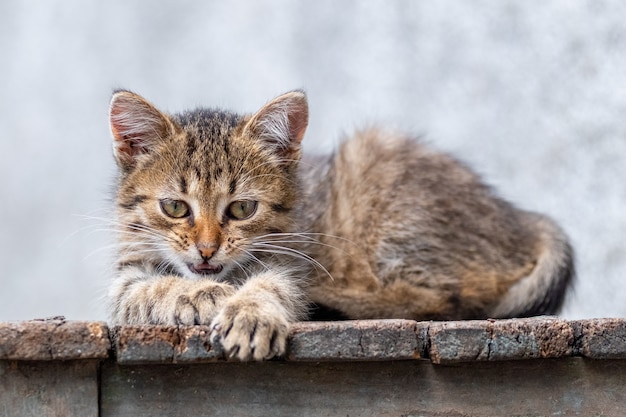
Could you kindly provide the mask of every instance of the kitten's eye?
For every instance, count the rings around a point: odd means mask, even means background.
[[[239,220],[243,220],[248,218],[252,216],[256,210],[257,206],[257,202],[248,200],[233,201],[228,207],[227,212],[227,216],[232,219]]]
[[[181,218],[186,217],[191,213],[188,206],[185,202],[178,200],[174,200],[166,199],[160,201],[160,206],[163,212],[167,215],[173,218]]]

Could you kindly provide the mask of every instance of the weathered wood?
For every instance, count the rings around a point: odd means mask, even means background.
[[[0,416],[5,417],[75,417],[95,417],[99,416],[98,403],[98,378],[99,360],[53,361],[12,361],[0,360]]]
[[[181,341],[180,332],[180,328],[176,327],[154,326],[133,326],[117,327],[113,329],[114,349],[118,363],[132,364],[157,362],[158,363],[169,363],[174,362],[175,351],[180,350],[179,346]]]
[[[554,317],[539,317],[526,319],[437,322],[431,323],[428,329],[428,336],[430,344],[429,355],[434,364],[470,361],[489,361],[568,357],[574,355],[575,332],[570,322]]]
[[[457,415],[622,415],[626,402],[626,319],[601,319],[566,321],[552,316],[525,319],[446,322],[417,322],[406,320],[379,320],[295,324],[290,332],[287,354],[283,359],[260,363],[226,362],[218,346],[211,346],[209,326],[156,326],[118,327],[110,333],[105,324],[51,320],[0,324],[0,416],[98,415],[98,386],[101,390],[101,416],[182,415],[300,415],[305,416],[328,415]]]
[[[539,416],[548,415],[595,415],[622,416],[626,405],[626,361],[608,360],[600,361],[577,358],[518,361],[460,363],[451,366],[436,365],[424,360],[373,362],[324,362],[314,363],[273,361],[262,363],[222,363],[182,365],[122,366],[109,361],[102,367],[102,416],[250,416],[394,416],[427,415],[478,416],[511,415]]]
[[[292,327],[289,340],[287,359],[294,361],[322,361],[326,360],[341,361],[351,360],[362,361],[398,360],[417,359],[426,355],[427,347],[427,333],[428,323],[419,323],[408,320],[370,320],[363,321],[320,322],[314,323],[297,323]]]
[[[60,360],[108,358],[111,344],[106,323],[98,322],[65,321],[64,319],[53,319],[49,320],[39,320],[11,323],[0,323],[0,360],[39,360],[43,361]]]
[[[196,363],[213,362],[223,358],[222,352],[218,349],[214,349],[210,341],[210,328],[206,326],[183,326],[179,327],[153,326],[131,326],[117,327],[113,329],[113,342],[117,361],[123,364],[170,363]]]
[[[294,324],[291,331],[286,359],[295,361],[326,360],[338,361],[345,360],[398,360],[419,358],[427,354],[427,333],[428,323],[419,323],[408,320],[373,320],[361,321],[302,323]],[[173,363],[196,363],[213,362],[225,359],[220,349],[211,345],[209,326],[187,326],[175,327],[153,326],[124,326],[113,329],[113,336],[117,362],[123,364]]]
[[[574,323],[575,326],[580,326],[579,334],[580,342],[580,353],[586,357],[600,359],[608,359],[615,358],[622,359],[626,358],[626,320],[622,319],[592,319],[588,320],[582,320]]]
[[[581,356],[595,358],[626,359],[626,321],[621,319],[604,319],[568,321],[554,317],[536,317],[523,319],[458,321],[450,322],[418,322],[407,320],[374,320],[331,322],[305,322],[293,324],[290,334],[286,359],[292,361],[395,360],[426,358],[437,364],[444,363],[511,360]],[[211,345],[209,326],[185,326],[177,327],[155,326],[126,326],[113,329],[113,339],[117,361],[122,364],[171,363],[201,363],[225,360],[220,349]]]

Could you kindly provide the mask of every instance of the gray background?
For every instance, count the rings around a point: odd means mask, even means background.
[[[0,1],[0,207],[0,321],[64,315],[71,319],[106,319],[103,298],[111,272],[112,240],[105,223],[115,170],[107,125],[108,101],[112,88],[125,87],[137,91],[168,112],[203,104],[252,112],[278,93],[302,87],[310,94],[311,117],[305,151],[329,150],[343,134],[364,123],[384,125],[423,135],[432,145],[455,154],[475,168],[507,198],[524,208],[546,212],[558,220],[570,235],[577,250],[579,280],[563,314],[569,318],[626,316],[626,283],[626,183],[626,3],[619,1],[332,1],[92,1]]]

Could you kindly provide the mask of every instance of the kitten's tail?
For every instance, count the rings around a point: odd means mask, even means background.
[[[539,256],[535,267],[531,274],[513,285],[490,313],[490,317],[497,318],[524,317],[558,313],[563,304],[566,292],[571,285],[575,277],[574,258],[573,251],[564,232],[551,220],[541,215],[533,213],[528,213],[529,224],[539,233]]]

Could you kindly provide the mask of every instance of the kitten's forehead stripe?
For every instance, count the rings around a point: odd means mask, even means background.
[[[202,174],[201,170],[199,166],[193,166],[192,168],[195,175],[195,182],[200,181],[201,177],[202,179]]]
[[[186,153],[188,158],[192,158],[197,148],[196,139],[193,135],[188,135],[186,139]]]
[[[187,180],[186,179],[184,175],[181,175],[179,183],[181,193],[186,194],[187,194],[188,190]]]
[[[223,171],[221,166],[217,165],[213,165],[212,168],[211,172],[210,179],[215,180],[222,176]]]
[[[185,150],[188,164],[195,174],[197,180],[213,184],[225,174],[225,170],[232,173],[235,166],[232,153],[231,139],[234,129],[240,124],[242,117],[234,113],[218,110],[200,108],[173,116],[186,133]],[[212,163],[207,163],[206,155],[214,155]]]
[[[183,113],[175,116],[177,120],[186,131],[195,133],[199,139],[203,142],[209,141],[214,142],[226,142],[232,130],[239,124],[241,117],[235,114],[218,110],[206,109],[196,109],[196,110]]]

